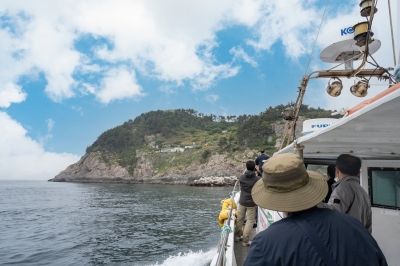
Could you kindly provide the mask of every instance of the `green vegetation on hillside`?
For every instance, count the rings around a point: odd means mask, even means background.
[[[152,153],[160,159],[156,166],[159,172],[171,167],[183,168],[188,166],[191,160],[195,159],[204,164],[213,153],[233,153],[247,149],[257,150],[262,148],[271,153],[276,151],[275,142],[277,138],[273,129],[273,124],[282,120],[282,113],[285,108],[293,106],[293,102],[286,105],[279,105],[275,107],[270,107],[258,115],[225,116],[205,115],[192,109],[182,109],[163,111],[159,110],[141,114],[133,120],[129,120],[121,125],[103,132],[91,146],[87,147],[86,152],[102,152],[103,161],[116,161],[122,166],[127,168],[132,175],[136,164],[136,150],[147,153]],[[332,111],[319,108],[313,108],[303,104],[300,112],[301,116],[307,118],[316,118],[329,117]],[[180,147],[193,146],[193,149],[174,155],[174,161],[162,156],[161,151],[166,148]]]
[[[293,107],[293,103],[290,103],[286,105],[279,105],[275,107],[271,107],[267,108],[265,112],[260,113],[260,115],[254,115],[249,117],[244,121],[238,125],[237,133],[237,137],[240,146],[247,146],[251,148],[263,148],[271,151],[275,143],[276,138],[274,138],[272,142],[268,142],[268,137],[273,135],[274,131],[273,130],[272,124],[282,119],[282,115],[284,110],[289,107]],[[319,108],[308,107],[310,105],[302,105],[299,115],[311,119],[318,118],[331,117],[332,110],[326,110]]]
[[[225,117],[218,117],[214,115],[205,115],[197,112],[191,109],[186,110],[182,109],[167,111],[153,111],[142,114],[133,120],[129,120],[122,125],[106,131],[100,135],[96,141],[92,145],[87,148],[86,152],[90,152],[99,150],[101,151],[106,150],[116,152],[133,147],[141,147],[145,142],[145,136],[158,135],[157,145],[163,145],[165,140],[169,144],[175,144],[168,140],[174,139],[176,146],[182,145],[187,139],[189,135],[193,135],[198,131],[205,131],[208,135],[212,135],[228,129],[234,122],[227,122]],[[188,145],[193,141],[187,141]]]

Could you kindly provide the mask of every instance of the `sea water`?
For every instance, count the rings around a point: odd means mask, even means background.
[[[60,183],[41,181],[0,181],[0,265],[175,265],[208,265],[215,253],[220,236],[220,228],[217,220],[220,209],[220,201],[232,191],[232,187],[222,187],[218,188],[163,185],[121,184],[98,184]]]

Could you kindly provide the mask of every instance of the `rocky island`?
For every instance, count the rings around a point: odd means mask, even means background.
[[[285,125],[281,118],[281,113],[289,104],[269,108],[259,115],[249,116],[248,115],[220,117],[213,115],[202,115],[191,109],[185,110],[155,111],[143,114],[138,117],[112,129],[103,132],[93,144],[87,148],[86,153],[78,162],[69,166],[49,181],[56,182],[132,183],[167,184],[183,184],[195,186],[218,186],[233,185],[235,181],[244,171],[246,161],[257,157],[259,149],[264,149],[271,155],[276,151],[280,144],[280,137],[283,133]],[[307,116],[299,118],[296,127],[296,135],[301,134],[303,119],[325,117],[332,112],[328,110],[310,108],[303,104]]]

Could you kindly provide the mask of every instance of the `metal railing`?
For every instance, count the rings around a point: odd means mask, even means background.
[[[234,199],[237,192],[240,191],[240,185],[239,181],[236,181],[233,190],[231,194],[232,205],[231,205],[228,217],[225,221],[223,228],[222,226],[221,238],[218,247],[218,256],[217,261],[215,265],[217,266],[221,266],[225,265],[226,255],[226,249],[228,238],[230,233],[234,233],[231,228],[230,225],[232,216]],[[239,186],[239,190],[235,189]]]

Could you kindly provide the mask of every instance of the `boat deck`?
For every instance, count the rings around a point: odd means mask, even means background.
[[[234,248],[234,252],[236,260],[236,264],[237,266],[241,266],[243,265],[248,253],[249,247],[243,247],[242,245],[242,241],[238,242],[235,242]],[[253,228],[251,232],[250,233],[250,241],[252,241],[256,234],[256,228]]]

